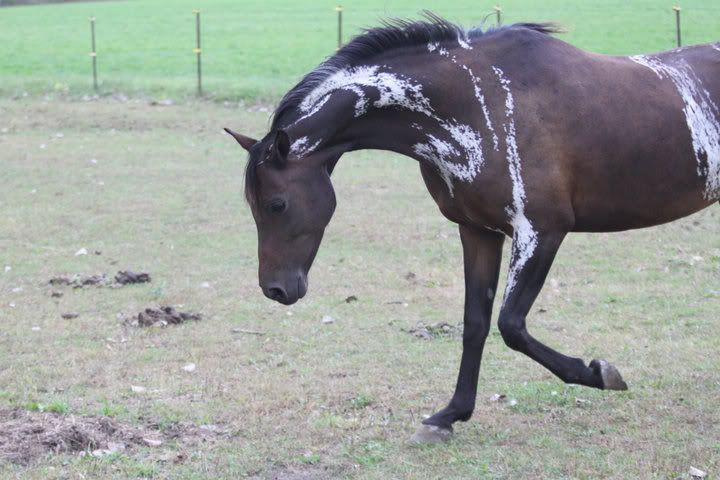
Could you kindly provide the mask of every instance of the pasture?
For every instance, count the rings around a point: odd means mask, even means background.
[[[256,228],[241,193],[245,153],[221,128],[227,126],[257,137],[265,133],[271,102],[335,48],[334,2],[275,2],[183,1],[105,2],[0,9],[0,275],[0,478],[309,479],[541,478],[560,479],[690,478],[690,467],[720,476],[720,315],[720,210],[716,205],[684,220],[651,229],[611,234],[572,234],[566,240],[528,320],[532,334],[556,349],[584,359],[606,358],[619,368],[631,390],[607,392],[565,385],[530,359],[508,349],[494,326],[485,349],[475,414],[446,445],[414,446],[406,442],[423,417],[445,405],[454,388],[461,349],[458,327],[462,319],[463,285],[461,249],[457,228],[442,217],[427,192],[414,161],[385,152],[361,152],[345,155],[332,176],[339,204],[311,271],[309,296],[289,308],[266,300],[257,285]],[[557,20],[569,28],[566,40],[594,51],[617,54],[648,52],[675,45],[670,7],[656,2],[538,2],[503,1],[505,21]],[[685,44],[718,40],[720,8],[710,1],[683,2]],[[383,16],[413,16],[418,8],[412,1],[346,3],[347,36]],[[52,286],[48,280],[59,275],[112,275],[121,270],[150,272],[151,282],[134,285]],[[203,9],[205,88],[214,101],[194,100],[193,7]],[[176,325],[141,327],[129,321],[140,311],[167,305],[203,318]],[[493,7],[466,0],[447,5],[433,0],[423,6],[465,24],[476,23]],[[98,16],[101,98],[91,98],[87,19]],[[428,325],[432,332],[423,339],[409,331]]]
[[[53,92],[74,95],[92,93],[89,16],[96,16],[98,64],[101,91],[176,97],[195,94],[195,27],[192,9],[199,8],[202,13],[204,87],[209,97],[224,99],[275,99],[336,48],[336,4],[344,3],[344,36],[345,42],[362,27],[377,25],[380,19],[389,17],[416,18],[420,9],[428,9],[465,25],[477,25],[489,14],[487,25],[494,25],[493,2],[462,0],[450,2],[431,0],[419,4],[409,0],[375,0],[342,2],[301,0],[245,1],[240,4],[231,0],[147,0],[140,2],[85,2],[27,7],[9,7],[0,10],[0,94],[10,95]],[[578,46],[595,52],[613,54],[636,54],[669,49],[675,47],[675,22],[670,2],[636,0],[631,3],[615,0],[577,2],[565,0],[507,0],[501,2],[504,23],[523,21],[558,21],[569,31],[562,37]],[[682,5],[683,37],[685,45],[717,40],[720,29],[720,7],[716,2],[705,0],[683,0]]]
[[[443,321],[455,326],[461,319],[463,293],[461,254],[456,228],[441,217],[425,190],[414,161],[383,153],[358,153],[343,158],[334,175],[339,205],[311,274],[309,297],[289,309],[267,301],[257,287],[254,225],[240,193],[243,159],[239,147],[217,128],[222,125],[243,125],[254,134],[265,129],[266,114],[198,102],[161,108],[142,101],[71,102],[21,99],[0,101],[3,186],[0,196],[1,267],[12,267],[0,275],[3,326],[0,332],[0,406],[57,411],[71,423],[76,416],[103,416],[127,426],[154,428],[161,435],[182,425],[211,425],[223,432],[201,443],[167,437],[161,446],[138,446],[101,458],[79,457],[77,452],[37,457],[27,465],[2,463],[2,478],[241,478],[678,478],[692,465],[715,475],[720,467],[720,416],[717,406],[720,290],[720,226],[717,207],[665,227],[626,233],[570,236],[531,315],[531,330],[551,345],[587,359],[602,354],[618,365],[632,389],[625,394],[565,386],[529,359],[508,350],[495,330],[490,336],[484,359],[476,413],[448,445],[418,448],[405,443],[420,420],[447,401],[454,385],[461,343],[456,337],[418,338],[402,330]],[[152,283],[117,288],[61,288],[62,298],[52,298],[48,279],[60,273],[113,273],[126,269],[150,271]],[[202,321],[149,329],[125,326],[123,317],[162,304],[204,314]],[[493,394],[507,395],[504,402],[489,401]],[[76,319],[60,318],[66,312],[80,313]],[[331,325],[321,322],[326,314],[336,319]]]

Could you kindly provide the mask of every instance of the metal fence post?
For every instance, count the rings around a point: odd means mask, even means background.
[[[672,8],[675,12],[676,18],[676,23],[677,41],[677,45],[678,49],[682,45],[681,38],[681,26],[680,13],[681,9],[680,6],[673,6]]]
[[[196,48],[193,49],[193,51],[196,55],[197,59],[197,95],[200,96],[202,95],[202,76],[201,53],[201,40],[200,17],[200,10],[193,10],[193,14],[195,15],[196,23]]]
[[[90,17],[89,19],[91,30],[91,50],[90,54],[92,61],[93,85],[94,91],[97,92],[98,91],[97,68],[97,55],[96,50],[95,29],[95,25],[96,17]]]
[[[494,9],[496,13],[497,25],[500,26],[501,24],[501,14],[502,10],[500,6],[498,5],[497,4],[494,8]]]
[[[337,23],[338,39],[337,37],[338,44],[337,49],[339,50],[342,46],[342,15],[343,9],[342,5],[338,5],[335,9],[336,10],[338,15],[337,17],[338,25]]]

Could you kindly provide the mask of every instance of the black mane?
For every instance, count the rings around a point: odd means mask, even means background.
[[[467,30],[430,12],[424,12],[425,20],[413,21],[402,19],[392,19],[384,20],[381,27],[366,29],[328,58],[315,69],[303,77],[282,99],[273,113],[271,131],[287,124],[286,116],[292,116],[296,111],[299,104],[306,95],[330,76],[340,70],[393,49],[423,45],[432,42],[454,41],[459,38],[468,42],[489,33],[514,27],[526,28],[546,34],[560,32],[559,28],[554,24],[522,23],[499,27],[492,27],[486,30],[477,27]]]
[[[273,113],[270,132],[286,126],[297,118],[299,104],[308,94],[330,76],[338,71],[378,55],[394,49],[424,45],[428,43],[463,40],[469,43],[475,39],[490,33],[510,28],[524,28],[547,34],[556,33],[561,31],[556,25],[548,23],[522,23],[499,27],[492,27],[486,30],[477,27],[467,30],[432,13],[424,12],[425,20],[415,21],[400,19],[383,20],[381,27],[366,29],[328,58],[315,69],[303,77],[294,87],[285,94]],[[261,155],[251,153],[245,172],[245,192],[248,202],[255,203],[257,179],[256,168],[261,159]]]

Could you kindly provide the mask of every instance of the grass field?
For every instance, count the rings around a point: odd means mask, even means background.
[[[416,163],[393,154],[362,152],[345,156],[333,176],[339,204],[311,273],[309,297],[288,309],[265,299],[258,288],[255,228],[241,191],[244,154],[220,129],[226,125],[256,136],[266,133],[268,112],[239,103],[194,100],[194,7],[203,10],[204,83],[209,98],[268,104],[335,49],[335,2],[288,1],[158,0],[0,8],[0,337],[0,479],[197,479],[240,478],[279,479],[653,479],[688,478],[691,465],[716,478],[720,475],[720,220],[718,206],[677,222],[652,229],[613,234],[573,234],[567,239],[529,318],[530,331],[551,346],[582,359],[606,358],[618,367],[630,385],[629,392],[605,392],[564,385],[532,361],[506,348],[495,327],[488,339],[475,414],[447,445],[416,447],[406,441],[422,419],[447,403],[455,383],[462,341],[451,336],[422,340],[406,332],[419,324],[461,322],[463,293],[461,250],[456,227],[443,218],[425,190]],[[591,2],[503,0],[504,21],[555,20],[569,28],[563,39],[596,52],[626,54],[673,48],[676,34],[670,4],[652,0]],[[97,457],[47,441],[54,434],[71,434],[87,423],[106,425],[109,418],[123,432],[145,432],[160,445],[133,433],[126,449]],[[383,17],[417,16],[417,2],[368,0],[344,3],[346,38]],[[710,1],[682,1],[685,44],[720,40],[720,5]],[[112,274],[125,269],[149,271],[152,283],[122,287],[52,288],[47,281],[58,274]],[[145,308],[165,305],[203,314],[203,320],[161,328],[130,327],[124,320]],[[495,2],[432,0],[421,5],[462,24],[478,24]],[[88,22],[89,15],[97,16],[101,90],[108,98],[81,99],[91,92]],[[25,415],[39,422],[17,431],[18,444],[5,441],[11,416]],[[20,440],[27,442],[27,463],[4,461],[7,450],[19,451]],[[169,106],[152,106],[149,99],[172,98]],[[506,402],[490,401],[494,394],[506,395]],[[33,447],[46,453],[32,457]]]
[[[362,153],[346,156],[334,174],[339,206],[310,276],[310,296],[289,309],[264,299],[257,286],[254,226],[240,192],[243,158],[239,147],[219,131],[222,125],[241,125],[254,135],[263,132],[267,115],[203,102],[153,108],[145,101],[63,101],[32,99],[0,100],[1,179],[0,202],[0,409],[51,410],[69,424],[86,416],[109,417],[128,427],[155,428],[168,439],[160,446],[140,446],[98,458],[68,454],[42,456],[27,465],[0,462],[0,477],[30,479],[103,478],[213,479],[218,478],[314,479],[319,478],[401,479],[452,478],[514,479],[687,478],[691,465],[716,477],[720,472],[720,412],[718,408],[720,329],[720,212],[716,206],[682,221],[653,229],[616,234],[570,235],[529,318],[532,332],[558,349],[585,358],[606,357],[619,367],[632,388],[628,393],[611,393],[566,386],[526,358],[507,349],[494,329],[484,359],[477,410],[471,422],[457,425],[455,438],[447,445],[418,448],[405,442],[421,419],[448,401],[455,381],[461,341],[450,338],[421,340],[403,332],[418,322],[460,322],[463,296],[459,239],[455,227],[443,219],[426,193],[414,162],[390,154]],[[112,273],[121,269],[147,270],[154,277],[152,283],[121,288],[64,289],[63,298],[51,298],[47,279],[59,273]],[[203,321],[160,329],[125,327],[120,317],[166,303],[205,314]],[[224,435],[194,444],[166,437],[178,425],[215,425]],[[505,404],[488,400],[495,393],[508,395]],[[64,312],[80,313],[76,319],[61,319]],[[335,324],[322,324],[323,315],[334,316]],[[190,362],[198,367],[191,373],[182,369]],[[232,332],[238,328],[263,334]],[[84,247],[91,255],[75,256]]]
[[[265,1],[197,0],[146,0],[142,1],[77,3],[0,9],[0,94],[11,95],[54,91],[79,95],[91,93],[89,16],[97,16],[98,57],[101,91],[173,97],[192,95],[195,91],[194,20],[192,9],[202,9],[204,76],[205,90],[210,97],[225,99],[273,99],[283,93],[303,74],[336,49],[336,1],[282,0]],[[670,1],[640,0],[629,2],[618,0],[589,1],[553,0],[539,2],[528,0],[501,1],[504,22],[557,20],[569,30],[563,38],[583,48],[603,53],[626,54],[663,50],[675,47],[675,23]],[[408,0],[365,0],[344,2],[345,39],[386,17],[416,17],[420,9],[426,8],[465,25],[476,25],[489,13],[496,2],[473,0],[444,1],[430,0],[421,4]],[[682,3],[683,37],[686,44],[720,40],[720,3],[709,0],[686,0]]]

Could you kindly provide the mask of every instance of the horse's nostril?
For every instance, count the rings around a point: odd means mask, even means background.
[[[276,287],[272,287],[268,289],[268,291],[269,297],[274,300],[284,300],[286,297],[286,292],[282,288]]]

